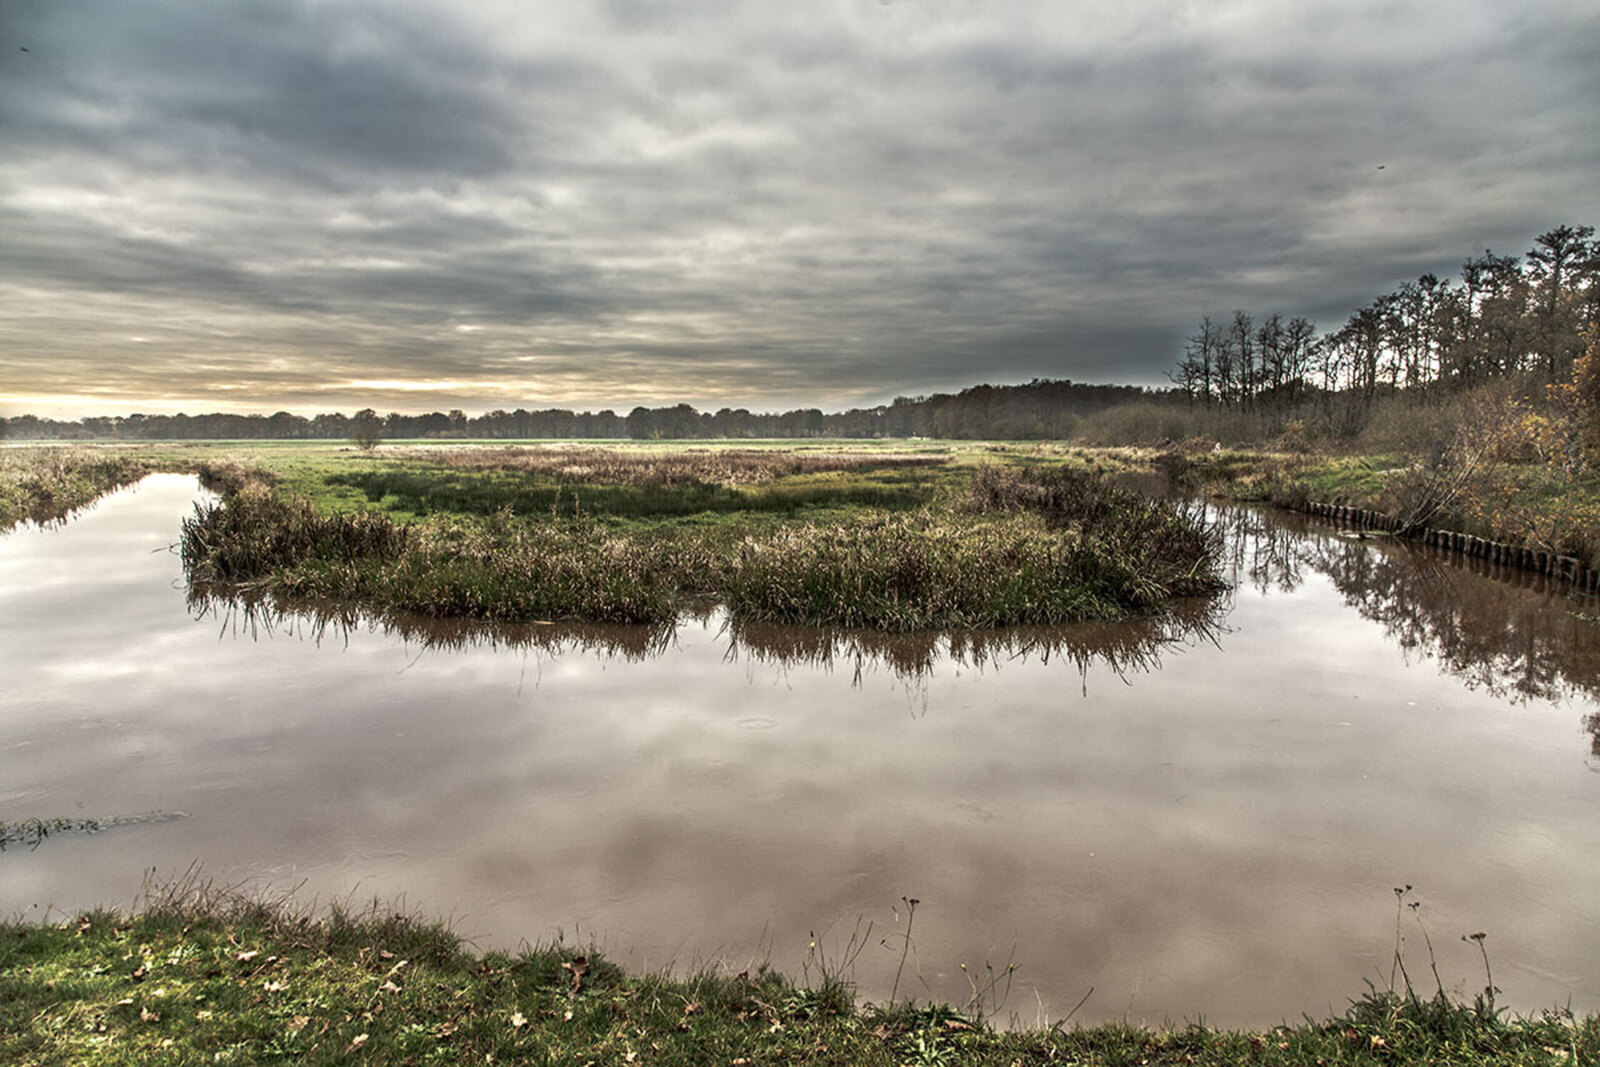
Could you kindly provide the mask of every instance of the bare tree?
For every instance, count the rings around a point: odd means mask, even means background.
[[[1206,315],[1198,332],[1187,339],[1184,356],[1169,378],[1184,391],[1190,400],[1199,399],[1207,405],[1211,404],[1217,379],[1218,358],[1223,342],[1222,330]]]

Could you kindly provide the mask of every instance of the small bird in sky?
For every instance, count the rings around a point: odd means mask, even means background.
[[[30,52],[29,48],[23,47],[22,47],[19,49],[23,52]]]
[[[1386,165],[1380,164],[1381,165],[1377,165],[1376,169],[1379,170],[1384,170]]]

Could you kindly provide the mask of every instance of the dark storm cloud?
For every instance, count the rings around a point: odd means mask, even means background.
[[[1246,309],[1312,314],[1329,327],[1378,292],[1428,269],[1445,273],[1484,247],[1520,253],[1544,228],[1597,221],[1600,19],[1586,3],[1132,3],[1115,5],[893,0],[812,5],[636,0],[542,5],[306,2],[211,4],[13,1],[0,14],[0,347],[8,393],[25,398],[202,398],[237,406],[491,407],[515,404],[847,404],[972,383],[1049,376],[1158,383],[1199,316]]]
[[[318,4],[265,2],[223,5],[171,3],[57,5],[23,1],[15,6],[15,36],[35,41],[27,63],[9,65],[7,122],[25,147],[47,150],[58,144],[152,168],[183,168],[205,173],[281,173],[298,181],[330,181],[349,170],[383,182],[385,175],[435,174],[474,178],[510,166],[512,148],[522,140],[524,120],[492,86],[496,66],[491,54],[462,40],[446,25],[406,18],[403,6],[377,6],[359,11]]]

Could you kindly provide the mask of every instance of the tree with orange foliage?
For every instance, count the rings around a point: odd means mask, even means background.
[[[1586,350],[1574,361],[1572,381],[1549,386],[1548,396],[1556,413],[1560,435],[1568,459],[1578,466],[1586,465],[1600,469],[1600,330],[1591,332]]]
[[[1586,414],[1586,425],[1583,433],[1591,465],[1600,467],[1600,329],[1591,336],[1586,352],[1575,362],[1573,387],[1581,418]]]

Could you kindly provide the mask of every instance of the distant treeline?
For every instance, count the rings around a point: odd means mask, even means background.
[[[460,410],[413,415],[365,410],[349,416],[337,412],[308,418],[281,411],[275,414],[135,415],[62,421],[21,414],[1,421],[9,438],[39,440],[352,439],[375,427],[383,438],[476,438],[509,439],[865,438],[1048,439],[1069,436],[1080,418],[1126,402],[1170,395],[1128,386],[1078,384],[1067,380],[1035,380],[1026,384],[1006,386],[979,385],[957,393],[897,398],[889,405],[828,414],[816,408],[757,414],[743,408],[701,412],[686,404],[659,408],[636,407],[625,416],[609,410],[579,413],[564,409],[496,410],[474,417]]]
[[[1319,335],[1312,321],[1273,314],[1259,320],[1246,310],[1236,310],[1224,322],[1204,317],[1170,378],[1188,398],[1202,404],[1245,408],[1298,406],[1305,401],[1370,401],[1380,394],[1405,389],[1463,389],[1518,375],[1554,384],[1569,378],[1590,334],[1600,323],[1600,242],[1594,241],[1595,227],[1563,225],[1537,237],[1526,256],[1498,255],[1491,251],[1467,259],[1453,283],[1429,272],[1356,310],[1340,328]]]

